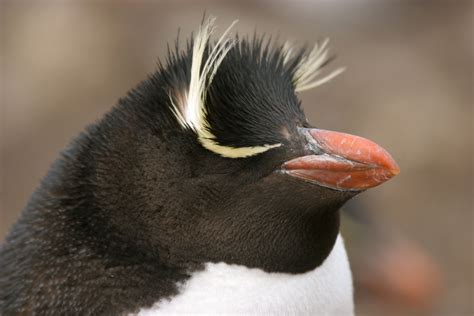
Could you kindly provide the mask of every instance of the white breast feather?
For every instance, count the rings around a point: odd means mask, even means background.
[[[332,251],[321,266],[312,271],[302,274],[267,273],[258,269],[250,269],[243,266],[231,265],[223,263],[208,263],[203,271],[196,272],[190,279],[181,286],[179,294],[170,300],[162,300],[149,309],[141,309],[138,315],[143,316],[168,315],[305,315],[338,316],[353,315],[353,293],[351,273],[342,237],[339,236]]]

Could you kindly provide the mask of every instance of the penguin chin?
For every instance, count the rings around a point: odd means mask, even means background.
[[[168,218],[169,213],[161,211],[159,238],[155,241],[169,250],[170,257],[166,261],[173,264],[191,262],[223,262],[261,269],[267,272],[298,274],[310,271],[321,265],[333,249],[339,230],[339,210],[344,203],[359,192],[334,190],[300,180],[277,171],[246,185],[241,185],[239,180],[220,186],[218,202],[204,205],[192,204],[194,208],[192,212],[186,208]],[[193,225],[176,225],[175,223],[184,223],[189,216],[193,217]],[[172,235],[160,233],[164,231],[172,232]],[[184,201],[184,205],[192,205]],[[206,194],[214,190],[208,190]]]
[[[306,201],[317,207],[315,210],[329,210],[336,211],[349,200],[355,196],[365,191],[366,190],[351,190],[336,188],[322,184],[316,181],[295,176],[289,173],[285,170],[280,169],[274,172],[275,180],[272,181],[283,182],[279,184],[287,188],[288,195],[291,196],[295,194],[302,195]]]

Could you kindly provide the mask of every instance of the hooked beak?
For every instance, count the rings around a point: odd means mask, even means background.
[[[377,186],[393,177],[400,172],[400,168],[388,152],[375,143],[367,139],[349,134],[317,129],[302,129],[308,141],[309,148],[312,148],[315,154],[299,157],[286,162],[282,166],[283,171],[290,175],[317,183],[323,186],[340,190],[351,190],[358,191]]]

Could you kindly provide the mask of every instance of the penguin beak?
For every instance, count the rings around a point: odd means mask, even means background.
[[[316,129],[300,129],[306,138],[310,149],[314,154],[296,158],[286,162],[282,166],[282,170],[289,175],[316,183],[323,186],[339,190],[350,190],[359,191],[374,187],[388,180],[400,172],[400,168],[388,152],[380,146],[370,140],[357,136],[338,132]]]

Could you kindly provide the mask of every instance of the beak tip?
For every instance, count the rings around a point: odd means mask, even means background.
[[[387,157],[388,158],[384,164],[386,169],[390,172],[391,177],[393,177],[399,174],[400,172],[400,168],[396,161],[392,158],[390,154],[386,153]]]
[[[393,176],[395,176],[399,174],[400,173],[400,169],[398,165],[396,165],[389,171],[391,171]]]

